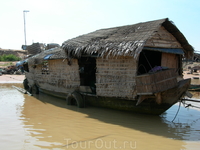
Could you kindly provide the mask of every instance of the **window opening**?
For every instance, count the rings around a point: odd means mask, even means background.
[[[23,66],[24,71],[29,72],[28,62],[24,62],[22,66]]]
[[[138,67],[138,72],[137,74],[139,75],[147,73],[153,68],[156,66],[161,66],[161,60],[162,54],[161,52],[153,51],[144,50],[140,53]]]
[[[44,61],[42,65],[42,74],[49,74],[49,66],[48,61]]]

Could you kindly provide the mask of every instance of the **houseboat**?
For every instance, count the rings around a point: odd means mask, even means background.
[[[187,96],[187,91],[190,86],[190,79],[183,80],[182,75],[182,59],[188,59],[192,57],[194,49],[188,42],[184,36],[174,24],[174,23],[167,18],[163,19],[146,22],[130,25],[98,30],[63,42],[62,46],[42,51],[34,56],[30,57],[24,65],[26,79],[24,81],[24,85],[25,89],[34,94],[38,94],[42,92],[66,99],[66,105],[75,105],[80,108],[91,105],[141,113],[160,115],[185,96]]]

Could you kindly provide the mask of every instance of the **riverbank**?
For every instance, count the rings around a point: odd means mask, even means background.
[[[21,50],[7,49],[1,49],[0,47],[0,55],[8,55],[12,54],[22,59],[27,55],[27,52],[25,50]]]
[[[0,83],[23,83],[24,78],[25,80],[25,75],[10,75],[4,74],[0,76]]]

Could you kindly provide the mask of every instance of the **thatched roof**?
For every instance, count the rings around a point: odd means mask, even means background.
[[[40,64],[43,63],[44,60],[61,59],[66,59],[67,57],[66,52],[64,51],[60,48],[51,48],[53,49],[46,50],[41,53],[39,53],[29,58],[28,61],[30,65]]]
[[[86,54],[92,55],[97,53],[99,57],[104,56],[132,56],[136,58],[144,47],[146,41],[152,37],[158,30],[160,26],[164,26],[166,30],[172,34],[179,42],[183,48],[185,55],[186,58],[191,57],[193,53],[193,49],[184,36],[173,23],[166,18],[167,19],[164,19],[135,24],[134,25],[130,25],[99,30],[68,40],[63,43],[62,48],[65,50],[69,57],[80,57],[83,53]]]

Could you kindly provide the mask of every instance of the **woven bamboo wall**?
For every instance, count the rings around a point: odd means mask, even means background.
[[[98,96],[118,97],[127,98],[131,99],[136,96],[135,89],[135,82],[136,68],[136,64],[135,60],[131,57],[118,57],[117,59],[115,58],[106,59],[98,58],[97,61],[96,85],[96,91]]]
[[[170,70],[160,71],[155,73],[149,74],[148,74],[137,76],[136,80],[137,86],[137,91],[138,95],[142,95],[151,94],[159,92],[175,87],[177,85],[177,81],[175,69],[168,69]]]
[[[64,93],[68,92],[73,91],[79,87],[80,83],[79,73],[78,64],[77,60],[73,59],[72,61],[72,65],[70,66],[69,66],[67,61],[63,61],[62,59],[59,59],[55,60],[48,60],[48,71],[45,73],[42,72],[43,64],[37,65],[35,69],[31,67],[30,68],[30,73],[34,73],[35,74],[34,79],[37,81],[41,88],[58,92],[62,92]]]

